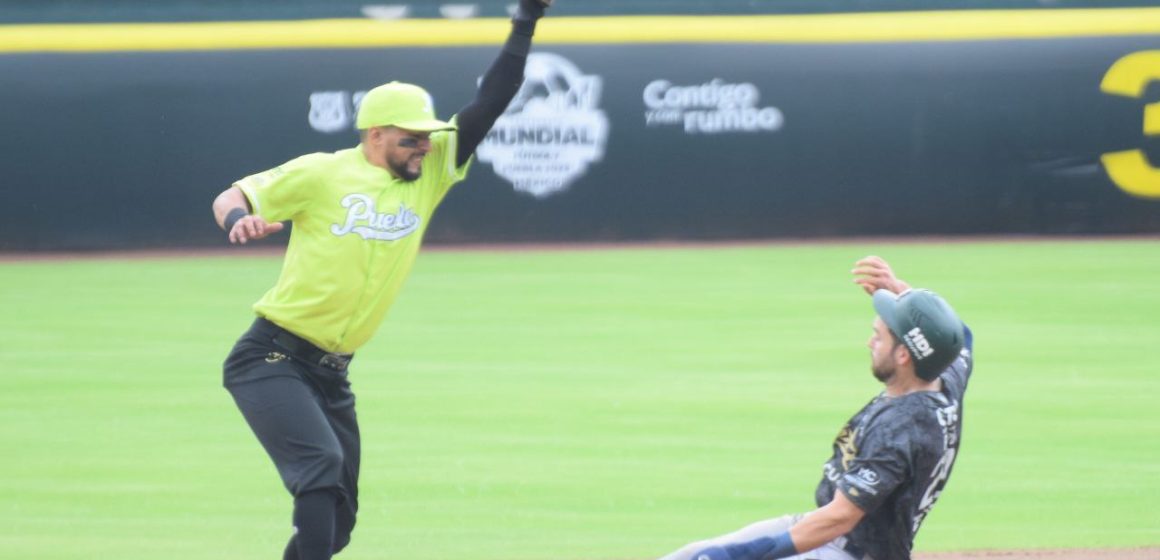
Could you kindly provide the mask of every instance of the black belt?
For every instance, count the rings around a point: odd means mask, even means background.
[[[317,365],[337,371],[345,371],[353,357],[353,354],[331,353],[323,350],[306,340],[262,317],[258,317],[255,322],[255,326],[260,330],[270,335],[273,342],[288,352],[290,356],[308,364]]]

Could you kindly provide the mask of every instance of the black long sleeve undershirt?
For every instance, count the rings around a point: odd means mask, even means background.
[[[475,99],[457,113],[458,139],[456,166],[460,167],[466,163],[496,121],[504,112],[521,87],[532,36],[535,28],[535,21],[518,20],[513,22],[512,30],[500,54],[484,75]]]

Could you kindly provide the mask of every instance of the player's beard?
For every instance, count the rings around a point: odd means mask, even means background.
[[[391,158],[389,153],[385,159],[388,166],[394,175],[403,181],[411,182],[419,179],[422,173],[422,165],[423,159],[420,157],[414,171],[409,168],[410,163],[415,156],[405,158],[400,161]]]
[[[388,163],[395,175],[404,181],[414,181],[420,178],[422,171],[421,163],[416,171],[412,172],[408,167],[409,159],[400,164],[397,164],[393,162],[388,162]]]
[[[872,359],[871,370],[875,378],[881,382],[885,383],[892,379],[896,373],[897,367],[892,355],[889,354],[880,361],[876,360],[872,353]]]
[[[896,372],[896,369],[892,363],[887,369],[887,367],[874,364],[871,369],[875,378],[881,382],[885,383],[892,379]]]

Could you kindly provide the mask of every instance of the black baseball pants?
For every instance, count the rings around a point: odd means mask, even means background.
[[[348,381],[346,369],[337,370],[300,359],[272,340],[280,329],[268,321],[258,320],[237,342],[224,364],[224,383],[245,419],[275,465],[286,488],[295,499],[295,533],[283,557],[288,560],[328,559],[349,543],[358,507],[358,480],[360,457],[360,435],[355,410],[355,398]]]

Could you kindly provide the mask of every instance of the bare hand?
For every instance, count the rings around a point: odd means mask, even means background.
[[[871,294],[880,289],[885,289],[899,295],[910,288],[908,284],[895,276],[889,264],[882,258],[875,256],[869,256],[857,261],[854,268],[851,272],[855,275],[854,282],[860,285],[867,294]]]
[[[272,234],[282,231],[284,228],[284,224],[280,222],[268,223],[258,216],[251,215],[247,215],[236,222],[229,234],[229,239],[232,244],[245,244],[250,240],[255,240],[262,239]]]

